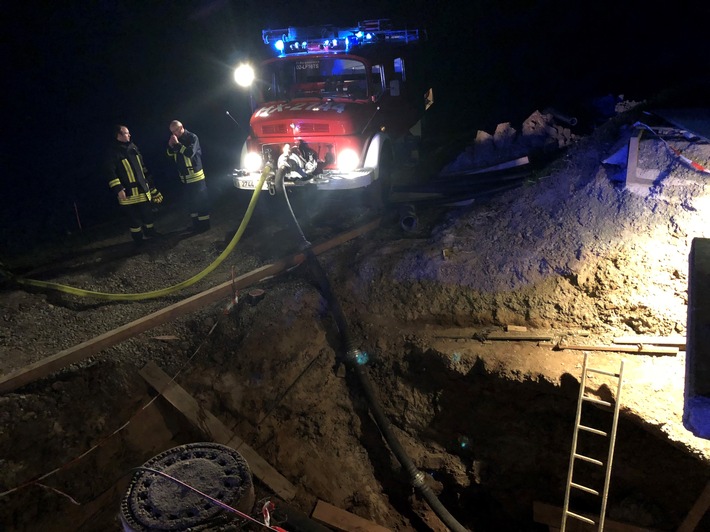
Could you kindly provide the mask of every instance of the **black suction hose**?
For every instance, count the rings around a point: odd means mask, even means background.
[[[295,227],[302,241],[302,250],[306,256],[308,263],[318,282],[322,293],[326,299],[330,308],[344,343],[346,356],[345,362],[356,374],[362,387],[371,412],[382,434],[391,450],[409,476],[411,484],[423,497],[436,514],[448,528],[456,532],[466,532],[466,528],[459,523],[442,504],[425,481],[425,475],[422,471],[418,470],[394,434],[391,424],[377,400],[372,383],[364,366],[367,360],[365,353],[357,347],[348,327],[347,321],[338,300],[334,295],[328,278],[304,234],[294,213],[284,187],[283,180],[286,168],[279,168],[276,173],[275,183],[277,192],[282,194],[292,218]]]

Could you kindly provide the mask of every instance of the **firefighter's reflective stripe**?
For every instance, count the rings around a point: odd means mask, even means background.
[[[185,176],[184,174],[180,176],[181,181],[186,184],[191,183],[197,182],[205,179],[204,170],[200,170],[197,172],[192,172],[192,168],[188,168],[189,173]]]
[[[128,183],[121,183],[120,178],[114,179],[109,182],[109,187],[124,185],[127,193],[130,197],[125,202],[121,202],[121,204],[133,203],[138,203],[142,201],[147,201],[144,199],[139,199],[147,197],[145,192],[139,192],[141,189],[141,181],[147,181],[143,168],[143,162],[141,157],[139,154],[136,159],[139,165],[138,171],[142,174],[137,178],[142,178],[142,180],[137,179],[136,173],[131,165],[129,160],[124,158],[120,161],[124,169]],[[148,195],[146,200],[150,202],[150,195]]]
[[[180,151],[183,156],[185,167],[187,171],[187,175],[181,175],[180,178],[183,183],[191,183],[199,181],[205,178],[203,168],[196,172],[195,173],[192,159],[184,154],[186,147],[183,145]]]
[[[129,183],[134,183],[136,182],[135,175],[131,166],[128,160],[129,159],[123,159],[122,162],[123,165],[127,175]]]
[[[185,166],[185,170],[187,170],[187,175],[180,173],[180,181],[184,183],[195,183],[198,181],[202,181],[205,177],[205,171],[201,167],[196,173],[194,170],[194,166],[191,158],[183,154],[186,148],[185,146],[180,148],[180,155],[182,155],[182,161]],[[177,162],[178,153],[172,151],[168,147],[167,153],[168,157],[172,157],[175,162]],[[181,166],[178,162],[178,168]]]
[[[145,193],[140,193],[140,194],[129,196],[127,196],[125,200],[119,198],[119,205],[126,205],[137,204],[142,202],[146,202],[150,201],[149,195]]]

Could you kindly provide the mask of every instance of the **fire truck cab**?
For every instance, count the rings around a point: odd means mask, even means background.
[[[262,187],[273,194],[276,173],[280,168],[285,186],[311,186],[321,190],[357,189],[379,182],[385,190],[389,190],[392,170],[397,161],[405,137],[412,134],[432,100],[431,90],[426,88],[421,57],[424,32],[418,29],[394,29],[387,19],[359,22],[356,27],[340,28],[331,26],[301,27],[262,31],[263,41],[277,52],[277,56],[266,59],[254,73],[242,64],[235,72],[235,82],[250,87],[252,106],[249,133],[242,150],[239,168],[233,172],[233,183],[238,189],[254,190],[267,163],[273,171]],[[247,81],[239,78],[246,73]]]

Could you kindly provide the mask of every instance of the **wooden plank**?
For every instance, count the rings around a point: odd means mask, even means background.
[[[390,530],[363,518],[332,505],[321,500],[318,500],[311,516],[314,520],[338,531],[349,532],[386,532]]]
[[[639,143],[644,132],[644,128],[636,127],[633,132],[629,140],[628,147],[627,161],[626,178],[626,186],[640,183],[643,181],[638,176],[638,163]]]
[[[552,340],[553,336],[551,333],[538,333],[523,331],[521,332],[517,331],[505,332],[501,331],[499,332],[492,332],[485,335],[486,340],[502,340],[525,341],[541,341]]]
[[[301,253],[261,267],[179,302],[134,321],[24,367],[0,378],[0,393],[6,393],[45,377],[70,365],[81,361],[101,351],[147,330],[230,296],[233,288],[241,289],[278,274],[290,267],[300,264],[305,261],[305,255]],[[341,235],[312,248],[314,254],[318,255],[371,230],[378,226],[381,220],[377,220]]]
[[[506,325],[505,330],[508,332],[525,332],[528,330],[526,326],[510,325]]]
[[[677,355],[680,350],[676,347],[669,347],[649,345],[640,345],[632,347],[625,347],[620,345],[616,346],[584,345],[570,345],[558,344],[557,348],[560,350],[573,350],[596,351],[618,352],[623,353],[667,355]]]
[[[534,522],[547,525],[550,527],[560,528],[562,520],[562,508],[538,501],[534,501],[533,506],[533,514]],[[640,527],[633,525],[611,520],[607,518],[604,523],[604,532],[658,532],[653,529]],[[568,518],[566,528],[567,532],[587,532],[596,531],[598,527],[581,522],[572,518]],[[598,518],[600,516],[581,514],[592,519]]]
[[[686,344],[686,338],[683,336],[670,336],[666,337],[637,335],[638,336],[625,336],[614,338],[612,343],[619,344],[647,344],[663,346],[671,346],[679,348],[681,350],[685,350]]]
[[[677,532],[691,532],[695,531],[698,525],[710,507],[710,481],[705,487],[698,498],[677,530]]]
[[[234,448],[244,457],[254,475],[281,497],[286,500],[293,499],[296,493],[296,488],[267,462],[252,448],[237,436],[232,433],[223,423],[210,412],[199,405],[195,399],[151,361],[140,372],[141,376],[174,407],[184,415],[187,420],[213,441]]]
[[[437,176],[440,178],[452,176],[454,177],[480,174],[519,167],[528,165],[530,161],[528,156],[524,156],[519,158],[494,165],[484,168],[468,170],[464,170],[440,172]]]
[[[508,332],[500,331],[496,331],[486,334],[479,328],[464,327],[454,328],[438,328],[432,333],[435,338],[489,340],[511,340],[530,339],[533,341],[550,341],[557,337],[568,337],[573,336],[588,337],[590,333],[585,330],[557,330],[541,332],[529,332],[526,330],[512,330],[520,326],[507,325]]]

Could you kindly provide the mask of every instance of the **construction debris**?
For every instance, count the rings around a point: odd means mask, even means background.
[[[577,138],[572,132],[551,113],[542,113],[536,110],[523,122],[520,134],[509,122],[499,123],[492,135],[484,131],[477,131],[475,139],[471,145],[467,146],[457,159],[442,169],[440,175],[447,175],[458,174],[474,169],[488,168],[504,162],[539,153],[550,154],[570,146]]]

